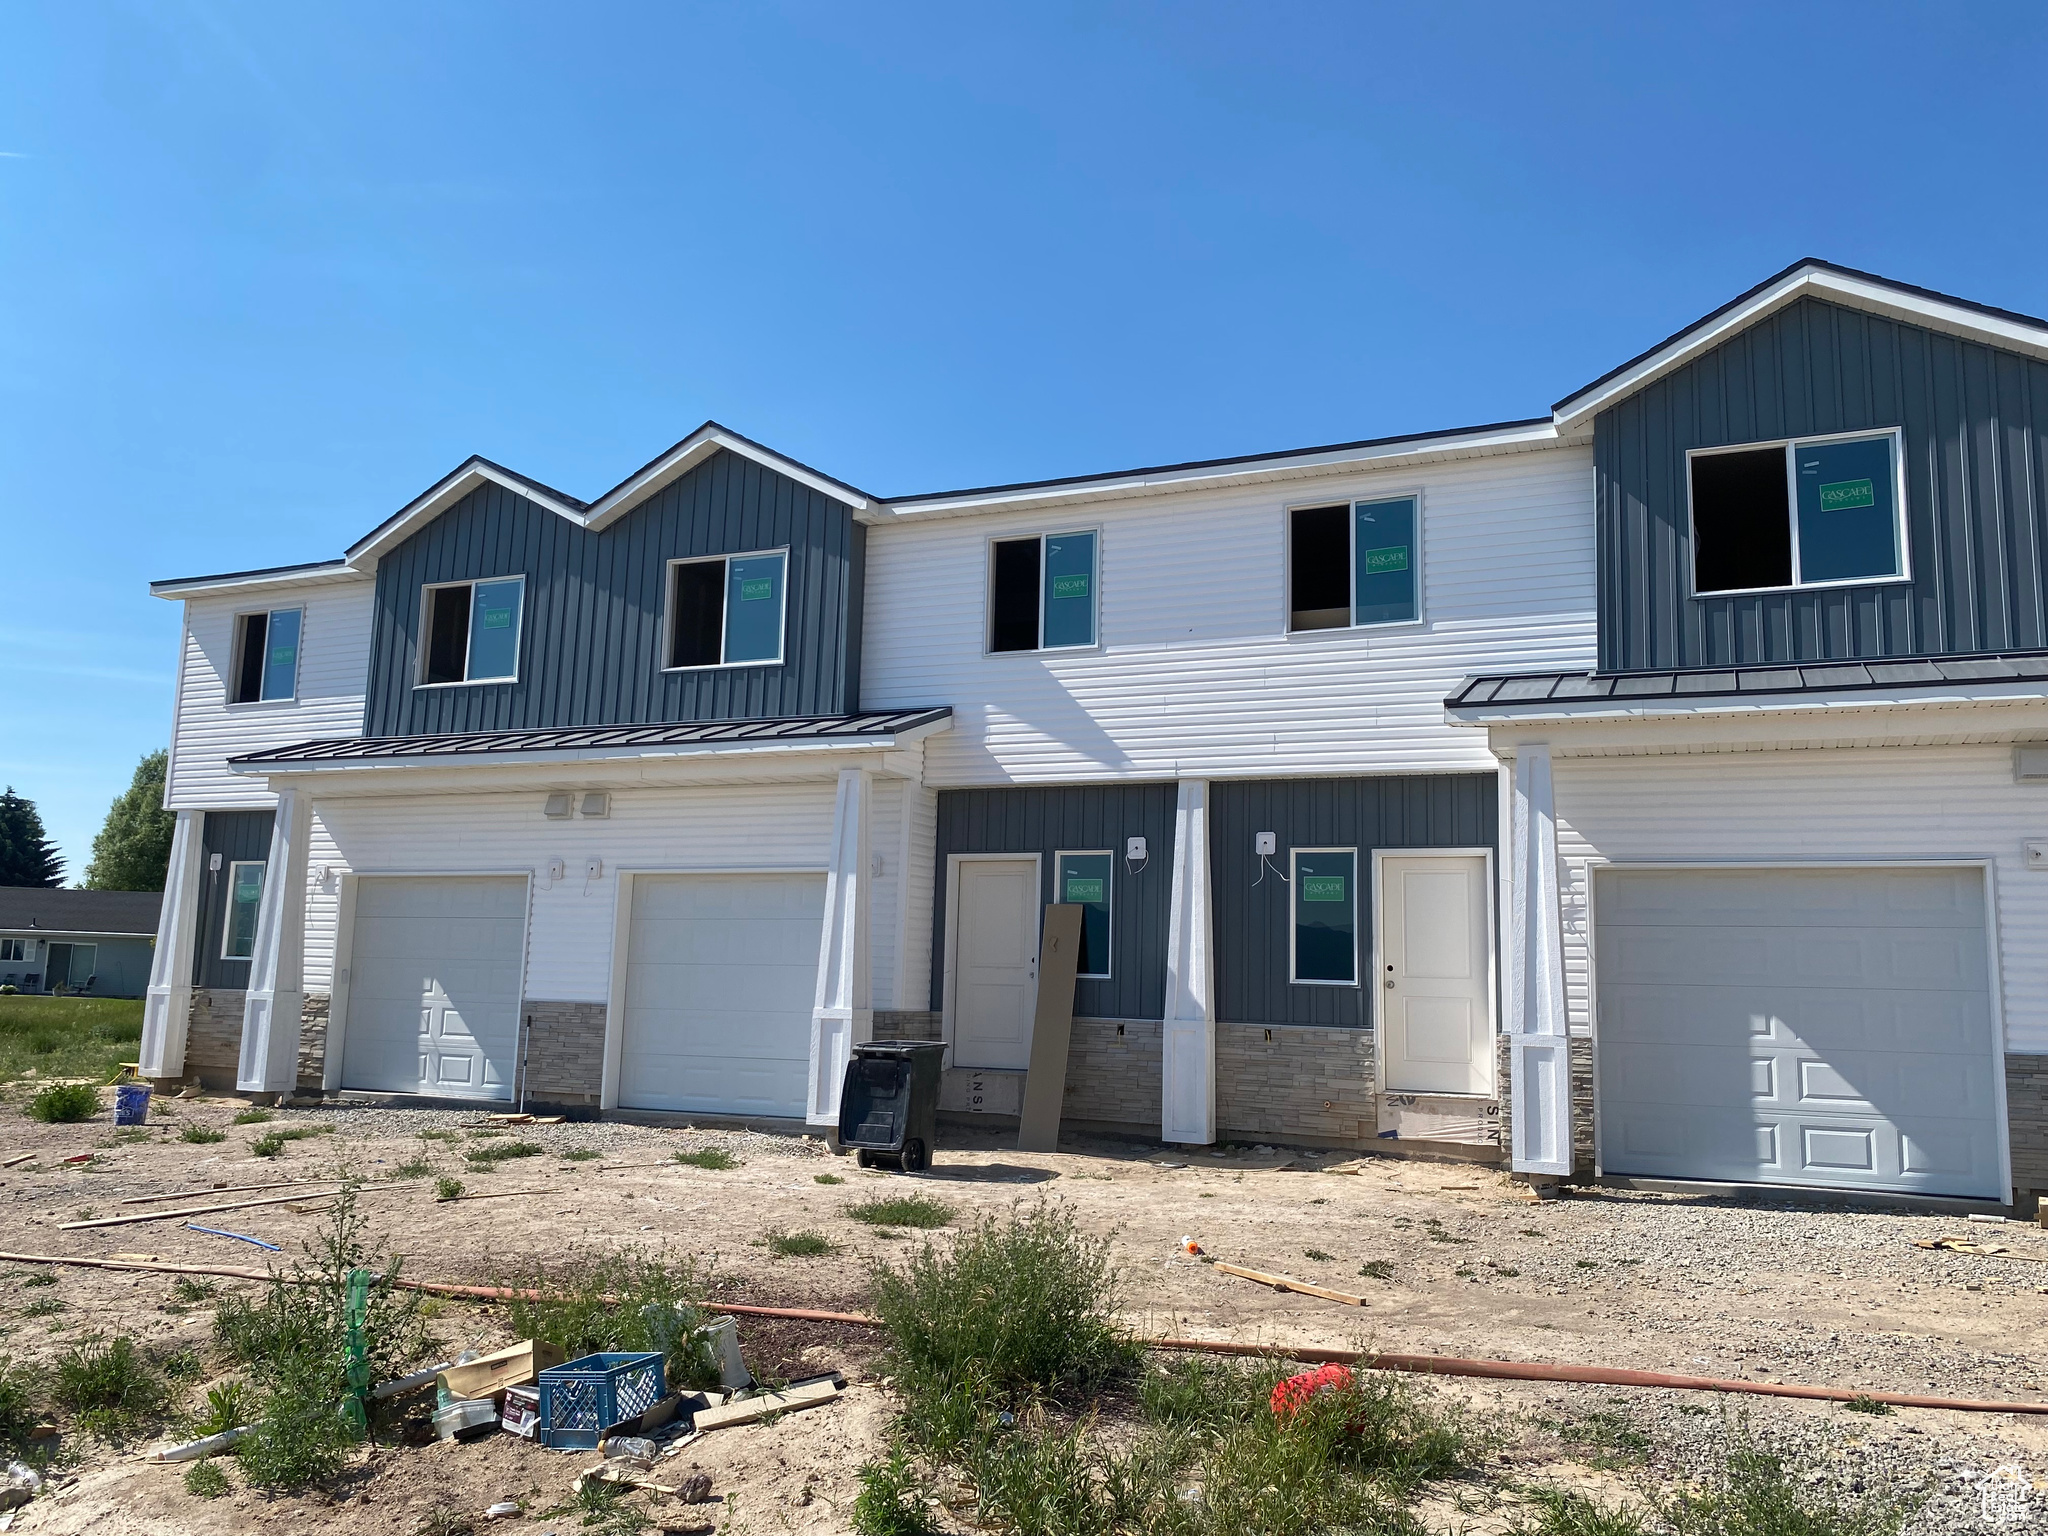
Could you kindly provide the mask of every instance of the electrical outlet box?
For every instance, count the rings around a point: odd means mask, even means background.
[[[566,861],[560,857],[553,857],[548,861],[547,870],[547,877],[551,884],[562,881],[566,876]]]
[[[1136,861],[1142,861],[1148,859],[1148,848],[1147,839],[1142,836],[1127,837],[1126,854],[1127,860]]]
[[[602,878],[603,872],[603,860],[598,857],[592,857],[585,862],[584,875],[587,880],[596,880]]]
[[[2048,840],[2029,840],[2024,843],[2025,865],[2030,870],[2048,870]]]
[[[1270,831],[1254,833],[1255,855],[1263,857],[1275,855],[1277,851],[1277,834]]]

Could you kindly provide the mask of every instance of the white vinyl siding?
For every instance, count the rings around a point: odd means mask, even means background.
[[[870,530],[861,699],[869,709],[952,703],[954,726],[927,742],[927,783],[963,785],[1159,776],[1491,770],[1484,734],[1445,725],[1442,700],[1469,672],[1590,669],[1595,659],[1593,482],[1590,450],[1571,447],[1332,479],[1308,492],[1298,479],[1250,489],[1164,494],[1088,507],[1087,520],[1100,527],[1098,649],[982,655],[970,641],[982,628],[987,542],[1061,526],[1044,510],[877,526]],[[1288,634],[1286,509],[1325,495],[1333,502],[1415,492],[1421,496],[1423,623]]]
[[[229,771],[228,757],[320,738],[356,736],[362,732],[374,582],[373,578],[303,586],[271,600],[275,606],[302,608],[296,698],[253,706],[230,706],[239,618],[258,602],[245,594],[187,600],[167,792],[168,809],[264,808],[275,803],[264,783]]]

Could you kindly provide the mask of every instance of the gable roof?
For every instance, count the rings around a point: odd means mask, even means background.
[[[1756,321],[1802,297],[1811,296],[1884,315],[2048,361],[2048,320],[1966,300],[1814,258],[1804,258],[1562,399],[1553,406],[1552,421],[1561,433],[1588,422],[1593,415],[1693,359]]]
[[[20,887],[0,887],[0,930],[23,932],[33,930],[53,934],[132,935],[156,935],[163,893]]]

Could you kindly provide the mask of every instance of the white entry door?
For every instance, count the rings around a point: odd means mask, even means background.
[[[1384,1091],[1481,1095],[1493,1093],[1494,1024],[1488,860],[1484,854],[1383,854],[1379,861],[1379,991]]]
[[[516,1071],[528,885],[518,877],[367,877],[356,880],[341,1082],[346,1089],[499,1100],[510,1099]]]
[[[960,1067],[1021,1070],[1028,1066],[1036,1001],[1039,922],[1039,871],[1035,858],[990,860],[964,859],[957,862],[957,930],[954,937],[953,1012],[953,1064]]]
[[[2001,1128],[1982,871],[1971,867],[1868,869],[1604,870],[1596,875],[1597,1061],[1601,1160],[1605,1172],[1670,1178],[1812,1185],[2001,1199]]]
[[[809,1053],[826,888],[823,874],[635,875],[632,886],[618,1100],[623,1108],[798,1119],[805,1115]]]

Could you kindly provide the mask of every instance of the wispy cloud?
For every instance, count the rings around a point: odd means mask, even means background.
[[[33,158],[33,156],[25,152],[0,151],[0,158],[11,159],[24,159]]]

